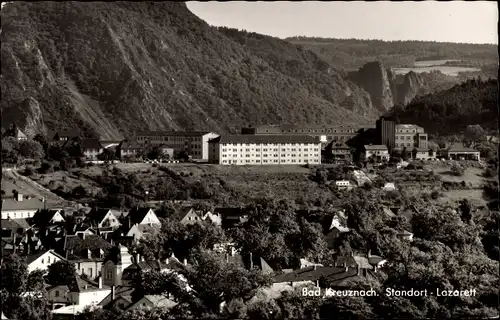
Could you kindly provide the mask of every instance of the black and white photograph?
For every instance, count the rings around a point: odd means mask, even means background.
[[[2,320],[152,320],[197,319],[225,320],[418,319],[500,319],[500,249],[498,89],[498,4],[494,1],[83,1],[1,1],[1,65],[0,84],[1,138],[1,190],[0,303]]]

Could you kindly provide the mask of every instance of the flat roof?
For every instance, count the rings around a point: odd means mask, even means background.
[[[135,135],[137,136],[201,136],[214,132],[206,131],[147,131],[143,132],[139,132]]]
[[[264,143],[279,144],[295,143],[314,144],[319,144],[321,143],[317,137],[309,135],[228,135],[224,136],[220,136],[216,138],[209,141],[211,143],[223,143],[236,144],[240,143],[249,144],[260,144]]]

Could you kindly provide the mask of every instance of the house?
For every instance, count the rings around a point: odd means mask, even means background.
[[[325,241],[327,242],[328,248],[332,249],[335,248],[335,241],[341,234],[346,233],[350,231],[350,229],[342,225],[340,219],[336,216],[332,218],[331,224],[329,230],[326,232],[325,237]]]
[[[133,226],[135,224],[154,224],[161,225],[161,223],[155,213],[151,208],[133,208],[127,215],[125,219],[127,219],[129,227]]]
[[[70,130],[50,133],[49,132],[48,136],[51,142],[51,144],[58,143],[64,143],[67,141],[69,141],[81,136],[81,133],[79,129],[74,129]]]
[[[46,205],[45,203],[45,199],[41,199],[19,193],[14,189],[13,197],[6,196],[2,196],[1,219],[25,219],[33,217],[38,210],[45,209]],[[2,190],[6,191],[4,188],[4,183],[2,180]]]
[[[393,183],[384,183],[384,187],[383,185],[382,190],[387,191],[392,191],[396,190],[395,184]]]
[[[352,186],[349,180],[336,180],[335,183],[336,187],[341,190],[348,190],[352,189]]]
[[[48,288],[48,300],[54,305],[65,305],[88,306],[97,305],[110,294],[111,288],[103,284],[101,276],[97,278],[97,283],[79,275],[77,275],[72,277],[72,278],[67,285],[60,285]]]
[[[177,303],[171,299],[168,298],[163,295],[146,295],[130,306],[127,310],[128,311],[143,308],[156,308],[169,309],[177,305]]]
[[[1,219],[2,236],[2,240],[8,241],[13,239],[17,237],[21,238],[30,227],[30,226],[25,219]]]
[[[92,225],[94,225],[98,228],[103,228],[110,227],[113,229],[115,229],[122,225],[119,220],[122,216],[121,212],[115,210],[109,209],[93,208],[88,215],[88,219]]]
[[[447,149],[442,151],[443,156],[446,158],[454,160],[475,160],[479,161],[480,159],[480,151],[470,148],[464,147],[463,145],[457,144]]]
[[[220,216],[221,222],[221,227],[227,229],[242,224],[248,220],[248,214],[244,208],[236,207],[233,208],[229,207],[222,208],[215,208],[214,215]]]
[[[133,285],[139,278],[142,272],[146,272],[154,270],[167,273],[174,272],[183,268],[187,263],[186,259],[182,264],[174,255],[162,261],[158,260],[146,260],[142,257],[138,255],[134,258],[134,263],[123,270],[121,282],[122,282],[122,285]]]
[[[352,151],[350,147],[345,144],[345,142],[338,142],[332,141],[325,149],[327,157],[331,157],[332,161],[335,163],[347,163],[352,162],[353,158],[352,155]]]
[[[74,263],[78,274],[85,275],[92,279],[98,275],[102,268],[102,265],[104,260],[112,246],[111,244],[98,235],[89,235],[85,234],[79,235],[65,236],[64,243],[63,256],[66,256],[67,260]]]
[[[81,148],[86,160],[98,160],[97,156],[103,152],[104,148],[98,139],[82,139],[80,145]]]
[[[436,156],[436,152],[435,154],[434,150],[426,148],[414,148],[412,152],[412,158],[416,160],[425,160],[434,159]]]
[[[191,207],[187,207],[183,208],[176,214],[172,217],[175,220],[185,225],[197,223],[203,221],[201,214],[200,214],[195,210]]]
[[[1,316],[1,320],[9,320],[4,314],[2,311]]]
[[[57,253],[53,250],[45,250],[47,251],[42,251],[32,255],[30,255],[26,258],[26,262],[28,266],[28,272],[32,272],[37,270],[48,271],[48,266],[56,262],[61,261],[65,261],[66,259]]]
[[[206,212],[202,217],[202,218],[204,221],[208,221],[217,226],[221,226],[222,224],[222,220],[220,215],[214,214],[210,212]]]
[[[409,231],[404,230],[400,232],[398,232],[397,237],[402,240],[412,241],[413,239],[413,233],[409,232]]]
[[[147,224],[134,224],[127,233],[126,236],[129,237],[133,237],[134,241],[137,241],[143,238],[148,235],[152,235],[157,234],[161,231],[161,226],[157,224],[145,225]]]
[[[254,253],[243,254],[239,252],[233,247],[228,247],[229,252],[225,254],[227,261],[231,261],[248,270],[259,270],[262,274],[269,275],[274,273],[273,269],[262,257],[252,254]]]
[[[363,148],[361,155],[361,160],[364,161],[369,161],[372,159],[376,161],[377,162],[388,161],[390,157],[389,152],[386,145],[364,145]]]
[[[308,261],[308,260],[301,258],[300,261],[300,267],[298,268],[302,269],[307,268],[313,266],[321,267],[324,265],[316,263]]]
[[[135,289],[134,287],[126,286],[111,286],[111,293],[100,302],[99,306],[112,312],[118,314],[124,311],[133,304],[132,298],[132,294]]]
[[[26,134],[20,130],[18,128],[16,124],[12,124],[9,129],[5,130],[2,134],[2,136],[8,137],[13,137],[17,140],[20,141],[27,140],[28,138]]]
[[[38,227],[46,227],[51,225],[63,223],[65,222],[64,215],[63,211],[60,209],[43,209],[37,211],[31,220],[32,224]]]
[[[395,124],[395,144],[396,148],[404,149],[405,147],[409,149],[414,147],[428,149],[428,135],[425,131],[424,128],[414,124]]]
[[[139,157],[140,154],[144,151],[144,147],[135,142],[126,140],[123,140],[117,147],[117,155],[120,160],[124,160],[123,159],[128,157],[130,158],[134,158]]]
[[[392,218],[397,216],[396,215],[391,209],[386,206],[384,206],[382,207],[382,211],[388,218]]]
[[[174,159],[175,150],[167,145],[159,145],[158,148],[159,154],[159,158],[164,159]]]

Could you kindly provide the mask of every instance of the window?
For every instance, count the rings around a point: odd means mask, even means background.
[[[55,293],[55,297],[59,297],[60,294],[58,290],[56,290]]]
[[[44,264],[44,259],[43,260],[42,258],[41,263]]]
[[[51,263],[50,260],[51,260],[50,257],[50,255],[47,259],[47,263],[50,264]]]
[[[106,277],[106,279],[111,280],[112,278],[112,274],[113,276],[112,270],[107,270]]]
[[[88,268],[89,277],[92,278],[93,274],[93,269],[92,268]]]

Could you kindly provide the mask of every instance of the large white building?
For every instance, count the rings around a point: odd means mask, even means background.
[[[136,139],[137,142],[142,145],[147,145],[156,146],[163,145],[174,149],[175,153],[186,151],[194,159],[199,159],[208,160],[208,141],[219,136],[217,133],[211,132],[184,131],[170,132],[157,131],[155,132],[144,132],[137,134]]]
[[[303,135],[229,135],[217,137],[209,142],[209,163],[228,165],[264,165],[293,164],[297,165],[306,164],[321,164],[321,143],[318,137]]]

